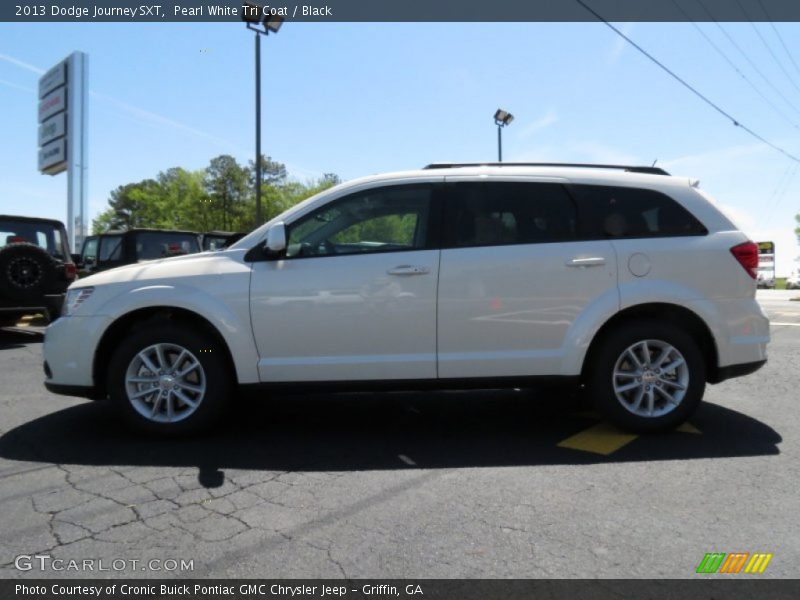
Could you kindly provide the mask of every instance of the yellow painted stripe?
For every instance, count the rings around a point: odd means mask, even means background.
[[[618,450],[639,437],[638,435],[623,432],[609,424],[604,423],[600,423],[566,439],[559,443],[557,447],[567,448],[600,454],[604,455],[608,455]]]
[[[685,422],[675,429],[678,431],[687,433],[700,434],[703,433],[690,423]]]
[[[766,554],[763,562],[760,566],[759,573],[763,573],[765,570],[768,564],[773,556],[773,554],[769,553],[771,554]]]
[[[745,573],[752,573],[763,572],[763,569],[761,569],[762,562],[764,562],[765,557],[769,557],[766,562],[768,562],[772,555],[767,555],[758,553],[754,553],[745,570]]]

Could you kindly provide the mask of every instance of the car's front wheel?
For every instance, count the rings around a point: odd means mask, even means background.
[[[220,417],[231,391],[232,376],[218,342],[204,332],[168,321],[153,323],[131,334],[122,341],[112,358],[108,374],[107,387],[111,400],[125,421],[136,430],[154,434],[177,435],[200,432],[212,426]]]
[[[691,335],[675,326],[656,321],[643,320],[625,324],[604,338],[593,357],[588,384],[596,407],[609,421],[631,431],[644,432],[671,429],[684,422],[696,409],[704,394],[706,375],[704,357]]]

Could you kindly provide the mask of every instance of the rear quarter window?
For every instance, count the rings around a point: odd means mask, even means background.
[[[709,232],[694,216],[677,202],[664,193],[650,189],[576,184],[569,187],[578,204],[579,218],[579,229],[581,238],[615,238],[619,239],[630,238],[668,237],[705,235]]]

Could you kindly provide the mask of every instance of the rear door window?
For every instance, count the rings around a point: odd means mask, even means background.
[[[445,222],[445,244],[450,247],[463,247],[547,243],[574,239],[577,225],[576,209],[573,201],[563,186],[559,184],[532,182],[458,182],[449,185]]]

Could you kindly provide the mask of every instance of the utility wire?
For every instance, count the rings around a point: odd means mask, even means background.
[[[671,70],[605,19],[581,0],[574,0],[592,14],[600,21],[606,25],[640,52],[676,80],[720,114],[731,121],[733,125],[741,128],[755,138],[779,152],[795,162],[800,163],[800,159],[782,148],[767,140],[751,129],[740,122],[701,93]]]
[[[711,21],[713,21],[717,27],[757,73],[792,109],[800,114],[800,110],[786,97],[758,67],[750,58],[739,45],[722,26],[713,16],[705,5],[702,0],[696,0],[706,13]]]
[[[677,0],[671,0],[676,7],[699,33],[715,50],[740,77],[749,84],[752,89],[778,114],[782,117],[796,129],[800,129],[800,126],[796,123],[783,111],[764,94],[759,87],[754,84],[710,37],[697,25],[683,8],[679,5]]]
[[[795,89],[800,93],[800,87],[798,87],[796,83],[777,56],[760,31],[752,20],[739,0],[735,0],[745,17],[749,22],[751,27],[756,33],[778,66]]]
[[[763,0],[757,0],[762,9],[768,21],[776,36],[780,42],[785,52],[789,58],[793,65],[795,69],[800,75],[800,68],[785,43],[782,36],[780,34],[767,10],[762,1]]]
[[[764,204],[769,205],[767,209],[763,214],[763,218],[760,223],[760,228],[765,229],[770,222],[776,209],[785,196],[790,184],[800,169],[800,165],[791,165],[787,170],[785,180],[779,183],[769,200]]]

